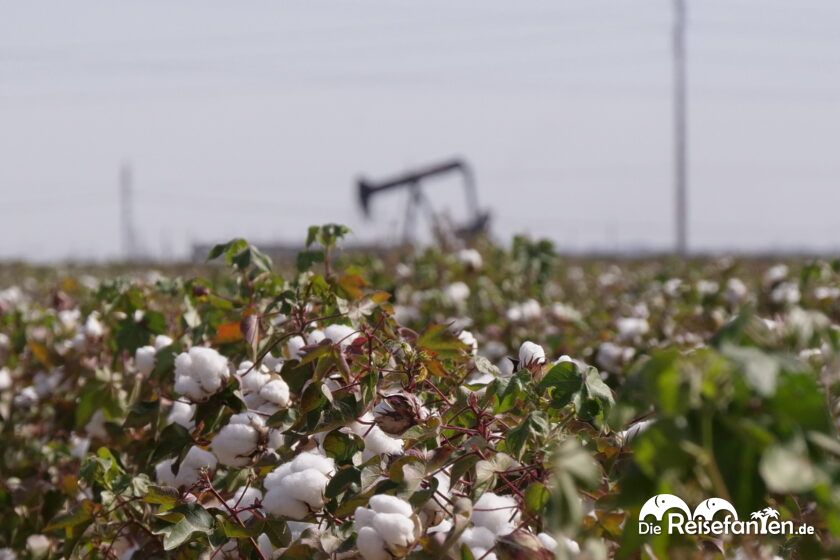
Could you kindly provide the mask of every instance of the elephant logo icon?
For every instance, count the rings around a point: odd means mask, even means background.
[[[690,510],[686,503],[680,498],[671,494],[659,494],[647,500],[641,509],[639,520],[642,521],[651,515],[658,521],[662,521],[665,512],[675,507],[685,513],[686,519],[691,519],[692,515]]]
[[[707,499],[700,503],[695,509],[693,515],[693,519],[702,518],[708,520],[713,520],[718,512],[724,511],[732,515],[733,519],[738,519],[738,515],[733,505],[726,500],[717,497]]]

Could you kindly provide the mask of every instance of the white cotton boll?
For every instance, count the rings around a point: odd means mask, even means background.
[[[537,534],[537,537],[545,548],[551,551],[553,551],[557,548],[558,542],[550,535],[544,532]]]
[[[78,325],[81,315],[81,311],[77,308],[75,309],[59,311],[57,315],[60,323],[65,331],[74,331]]]
[[[10,548],[0,548],[0,560],[17,560],[17,556],[15,552]]]
[[[373,527],[363,527],[358,533],[356,543],[357,548],[359,552],[365,560],[392,560],[392,556],[386,549],[385,541]]]
[[[86,337],[94,339],[97,339],[102,337],[104,333],[104,328],[99,319],[99,316],[97,312],[93,312],[88,317],[85,323],[83,330]]]
[[[596,356],[596,360],[603,370],[614,372],[619,370],[635,356],[635,349],[631,347],[623,347],[607,341],[599,346]]]
[[[137,349],[135,353],[135,366],[138,372],[144,377],[148,377],[152,372],[154,370],[156,350],[153,346],[144,346]]]
[[[478,548],[486,551],[494,546],[496,541],[496,534],[486,527],[477,526],[475,527],[468,527],[464,531],[459,539],[460,543],[465,544],[473,551]]]
[[[268,474],[266,476],[263,483],[265,488],[269,489],[279,485],[281,480],[293,472],[292,467],[292,463],[288,462],[281,465]]]
[[[282,369],[285,360],[281,357],[276,357],[270,353],[263,357],[262,363],[264,367],[268,369],[269,372],[279,373]]]
[[[8,390],[12,385],[12,379],[10,370],[6,367],[2,367],[4,368],[0,368],[0,391]]]
[[[292,337],[287,341],[286,345],[287,353],[290,359],[300,359],[303,355],[303,348],[307,346],[307,342],[301,336],[297,335]]]
[[[783,282],[774,288],[770,295],[771,299],[774,303],[792,305],[798,303],[801,298],[800,290],[796,284],[792,282]]]
[[[89,436],[102,439],[106,438],[108,434],[105,427],[105,419],[104,412],[100,409],[95,412],[85,426],[85,431]]]
[[[171,337],[164,335],[156,335],[154,342],[154,346],[157,352],[158,351],[168,346],[172,345],[174,341]]]
[[[288,385],[281,379],[275,379],[265,384],[260,390],[259,395],[265,400],[275,404],[282,408],[286,408],[288,406],[290,397],[290,390]]]
[[[364,527],[371,527],[373,523],[373,519],[377,512],[372,509],[361,507],[357,507],[354,514],[354,529],[358,532]]]
[[[84,458],[88,451],[90,444],[90,439],[85,437],[81,437],[76,434],[71,434],[70,441],[70,455],[78,459]]]
[[[42,534],[35,534],[28,537],[26,541],[26,548],[34,559],[46,557],[50,550],[51,544],[49,538]]]
[[[580,555],[580,548],[579,544],[575,541],[566,537],[563,538],[565,548],[569,554],[574,555]]]
[[[544,364],[546,360],[545,350],[539,345],[530,341],[526,341],[521,346],[519,350],[519,364],[520,368],[527,368],[531,366],[540,365]]]
[[[369,501],[369,506],[375,513],[396,513],[409,518],[413,513],[412,506],[407,502],[394,496],[383,494],[378,494],[371,497]]]
[[[187,352],[179,354],[175,360],[175,375],[176,379],[175,390],[197,401],[205,400],[220,389],[224,381],[228,379],[230,374],[228,367],[227,359],[212,348],[194,347]]]
[[[155,479],[161,484],[173,487],[177,487],[176,480],[176,475],[172,471],[172,467],[174,463],[174,459],[168,459],[163,461],[162,461],[155,466]]]
[[[527,321],[538,319],[542,314],[542,310],[539,302],[534,299],[529,299],[521,304],[520,309],[522,320]]]
[[[288,494],[295,499],[304,502],[313,509],[319,509],[323,507],[324,503],[324,491],[329,481],[328,477],[314,469],[308,469],[291,473],[282,480],[279,487],[285,488]]]
[[[250,461],[250,457],[256,450],[259,438],[257,430],[249,424],[241,423],[233,423],[233,417],[230,423],[222,428],[212,441],[211,446],[212,451],[221,463],[227,466],[240,467],[247,465]]]
[[[627,341],[633,340],[645,335],[649,332],[649,325],[647,320],[635,317],[625,317],[616,320],[616,325],[620,339]]]
[[[401,455],[403,452],[403,447],[404,443],[402,439],[396,438],[388,435],[377,426],[373,426],[364,438],[365,447],[363,456],[366,460],[375,455]]]
[[[174,486],[179,487],[186,487],[191,486],[199,480],[202,468],[211,471],[215,470],[217,463],[216,457],[211,453],[196,446],[192,446],[182,461],[177,474],[174,480]]]
[[[15,395],[13,401],[15,407],[24,409],[32,406],[38,402],[39,398],[38,394],[34,387],[26,387]]]
[[[462,265],[474,270],[480,270],[483,265],[483,259],[481,254],[475,249],[468,248],[460,250],[457,254],[457,258]]]
[[[271,376],[264,367],[259,368],[253,367],[253,363],[245,361],[241,364],[237,372],[240,382],[240,386],[244,394],[258,393],[263,386],[271,380]]]
[[[280,516],[292,519],[304,519],[309,513],[309,509],[305,503],[290,496],[286,488],[282,486],[278,486],[268,490],[262,502],[263,509],[275,516]]]
[[[307,334],[307,345],[314,345],[318,344],[326,338],[325,332],[319,329],[316,329]]]
[[[240,488],[234,493],[233,497],[226,501],[227,506],[232,509],[236,508],[241,509],[252,506],[258,501],[262,500],[262,492],[255,488],[250,486]],[[238,516],[241,521],[246,522],[253,516],[251,511],[238,512]]]
[[[335,463],[333,459],[316,453],[308,452],[304,452],[295,457],[291,463],[291,472],[298,472],[309,469],[313,469],[324,475],[330,476],[335,473]]]
[[[348,348],[359,335],[354,328],[346,325],[334,324],[327,327],[324,332],[326,338],[339,345],[342,350]]]
[[[270,429],[268,438],[267,445],[270,449],[278,449],[284,445],[285,439],[283,434],[281,431],[274,429]]]
[[[470,348],[470,352],[472,355],[476,355],[478,351],[478,342],[474,335],[470,331],[462,330],[458,335],[458,340]]]
[[[470,288],[464,282],[456,281],[446,286],[443,291],[444,298],[450,303],[457,306],[461,306],[467,301],[470,295]]]
[[[174,401],[167,418],[167,423],[172,424],[174,423],[180,425],[189,430],[194,429],[194,423],[192,419],[196,411],[196,405],[191,405],[181,401]]]
[[[442,533],[448,533],[452,529],[453,525],[452,521],[448,519],[445,519],[438,524],[431,527],[427,530],[427,534]]]
[[[765,273],[763,279],[764,283],[768,285],[772,285],[785,279],[788,275],[789,270],[786,264],[778,264],[768,269]]]
[[[506,535],[515,529],[519,515],[515,499],[509,496],[502,496],[489,492],[482,495],[476,502],[473,509],[472,518],[473,523],[477,526],[485,527],[497,535]]]
[[[376,513],[373,520],[373,527],[386,543],[393,546],[405,547],[414,541],[414,523],[410,518],[398,513]]]

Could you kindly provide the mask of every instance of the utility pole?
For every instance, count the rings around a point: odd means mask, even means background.
[[[136,246],[136,240],[133,219],[132,172],[130,165],[127,163],[123,163],[120,168],[119,175],[119,180],[121,231],[122,252],[124,260],[131,261],[137,257]]]
[[[673,0],[673,33],[672,40],[673,62],[674,160],[675,208],[676,242],[676,252],[681,256],[686,256],[688,249],[688,232],[687,228],[688,214],[687,135],[687,104],[685,39],[686,15],[686,7],[685,0]]]

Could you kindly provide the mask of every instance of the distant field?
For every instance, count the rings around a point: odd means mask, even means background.
[[[28,557],[317,558],[592,558],[827,557],[840,551],[840,441],[837,437],[840,333],[840,268],[836,263],[804,258],[585,258],[558,255],[550,242],[517,238],[505,249],[480,240],[471,247],[438,247],[386,254],[338,253],[343,227],[311,228],[308,247],[288,262],[276,263],[242,240],[215,248],[209,264],[66,266],[0,265],[0,532],[0,558]],[[639,517],[652,497],[666,494],[694,507],[714,497],[733,505],[740,520],[782,521],[813,529],[813,534],[684,536],[640,533]]]

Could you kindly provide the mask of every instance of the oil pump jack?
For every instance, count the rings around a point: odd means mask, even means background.
[[[488,212],[480,210],[475,182],[471,168],[463,159],[454,159],[444,162],[410,170],[382,180],[374,181],[363,178],[358,179],[358,195],[361,206],[366,216],[371,217],[371,200],[374,196],[389,191],[406,189],[410,192],[406,207],[403,236],[405,242],[412,242],[417,212],[421,209],[425,211],[433,225],[438,223],[437,215],[421,187],[421,183],[429,179],[452,173],[459,173],[463,178],[463,186],[465,191],[470,219],[465,223],[453,228],[455,235],[462,238],[469,238],[487,231],[490,217]]]

